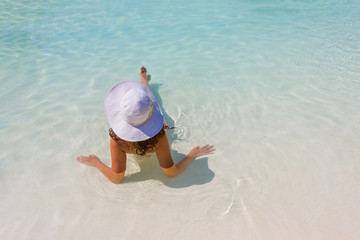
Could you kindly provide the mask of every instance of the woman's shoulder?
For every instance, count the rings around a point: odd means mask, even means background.
[[[116,143],[116,146],[122,150],[127,153],[131,153],[130,146],[129,142],[126,141],[120,138],[116,135],[112,129],[111,127],[109,130],[109,135],[113,141],[113,143]]]
[[[126,141],[122,139],[116,135],[112,128],[110,128],[109,131],[109,135],[111,138],[112,146],[119,148],[126,153],[132,153],[142,155],[149,153],[156,152],[163,141],[167,142],[167,140],[166,133],[164,128],[160,130],[160,132],[155,136],[147,140],[140,142],[134,142],[134,143]]]

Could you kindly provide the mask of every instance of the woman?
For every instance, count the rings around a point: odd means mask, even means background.
[[[109,92],[105,100],[105,113],[108,121],[111,127],[109,131],[110,137],[110,146],[112,163],[111,168],[107,167],[96,155],[82,156],[77,158],[78,162],[98,168],[112,183],[120,183],[123,179],[126,168],[126,153],[131,154],[145,155],[147,153],[155,152],[161,168],[168,177],[175,177],[185,170],[189,163],[197,157],[205,155],[212,154],[215,150],[213,146],[206,145],[202,147],[197,146],[188,153],[180,162],[175,165],[172,159],[168,140],[165,129],[167,128],[164,122],[163,114],[157,101],[151,90],[147,80],[146,69],[142,66],[139,73],[141,78],[141,83],[132,81],[122,82],[114,86]]]

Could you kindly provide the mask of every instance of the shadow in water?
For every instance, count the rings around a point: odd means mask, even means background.
[[[132,182],[139,182],[148,180],[153,179],[161,181],[165,185],[169,187],[176,188],[184,188],[195,185],[200,185],[205,184],[209,182],[213,179],[215,175],[213,171],[208,168],[208,157],[203,157],[205,158],[194,159],[185,171],[175,178],[170,178],[165,175],[162,171],[158,163],[156,158],[151,158],[142,160],[141,159],[139,163],[140,171],[130,175],[124,177],[123,183]],[[186,155],[179,153],[174,154],[174,150],[172,152],[173,159],[180,160]]]
[[[157,100],[164,115],[165,120],[168,126],[174,126],[174,121],[167,113],[163,107],[163,103],[161,98],[159,94],[159,90],[162,85],[157,83],[156,84],[152,84],[150,85],[151,89]]]
[[[147,158],[143,159],[138,162],[141,171],[124,177],[123,183],[130,182],[136,182],[145,181],[151,179],[156,179],[162,182],[167,186],[174,188],[183,188],[188,187],[194,185],[198,185],[205,184],[211,181],[215,176],[214,172],[209,169],[208,164],[208,158],[206,157],[201,158],[193,160],[186,170],[179,175],[175,178],[169,178],[164,174],[159,165],[157,161],[156,157],[152,158]],[[168,126],[174,126],[175,122],[167,113],[163,107],[163,103],[161,98],[159,94],[159,89],[162,84],[151,84],[151,89],[155,96],[163,112],[165,120]],[[171,150],[171,154],[175,164],[185,157],[185,154],[180,153],[175,150]],[[178,135],[172,131],[174,130],[167,130],[167,135],[171,146],[173,141],[178,139]]]
[[[176,127],[175,124],[174,120],[171,118],[165,110],[163,106],[163,102],[159,94],[159,90],[162,85],[157,83],[155,84],[151,84],[150,86],[152,91],[156,98],[163,113],[166,123],[169,127]],[[167,135],[170,145],[170,147],[174,140],[179,140],[179,138],[175,131],[173,130],[167,130]]]

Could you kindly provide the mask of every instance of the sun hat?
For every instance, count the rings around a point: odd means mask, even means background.
[[[143,83],[132,81],[125,81],[119,83],[112,87],[105,98],[104,107],[106,117],[111,127],[117,136],[122,139],[131,142],[136,142],[148,139],[154,136],[162,129],[164,122],[163,114],[157,101],[150,89],[148,89]]]

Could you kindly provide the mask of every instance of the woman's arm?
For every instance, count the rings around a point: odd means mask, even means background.
[[[179,162],[175,165],[173,162],[171,155],[169,143],[166,134],[165,136],[161,138],[159,142],[159,146],[156,152],[159,163],[161,167],[165,174],[169,177],[175,177],[177,176],[185,170],[192,160],[193,160],[197,157],[205,155],[213,154],[215,150],[214,146],[204,145],[206,146],[200,147],[198,146],[193,149]]]
[[[107,166],[96,156],[95,155],[83,156],[78,157],[77,160],[81,163],[86,164],[86,165],[95,167],[103,173],[111,182],[116,183],[120,183],[123,179],[125,173],[126,165],[126,153],[120,149],[116,142],[112,139],[110,139],[110,146],[112,162],[112,167],[110,168]]]

